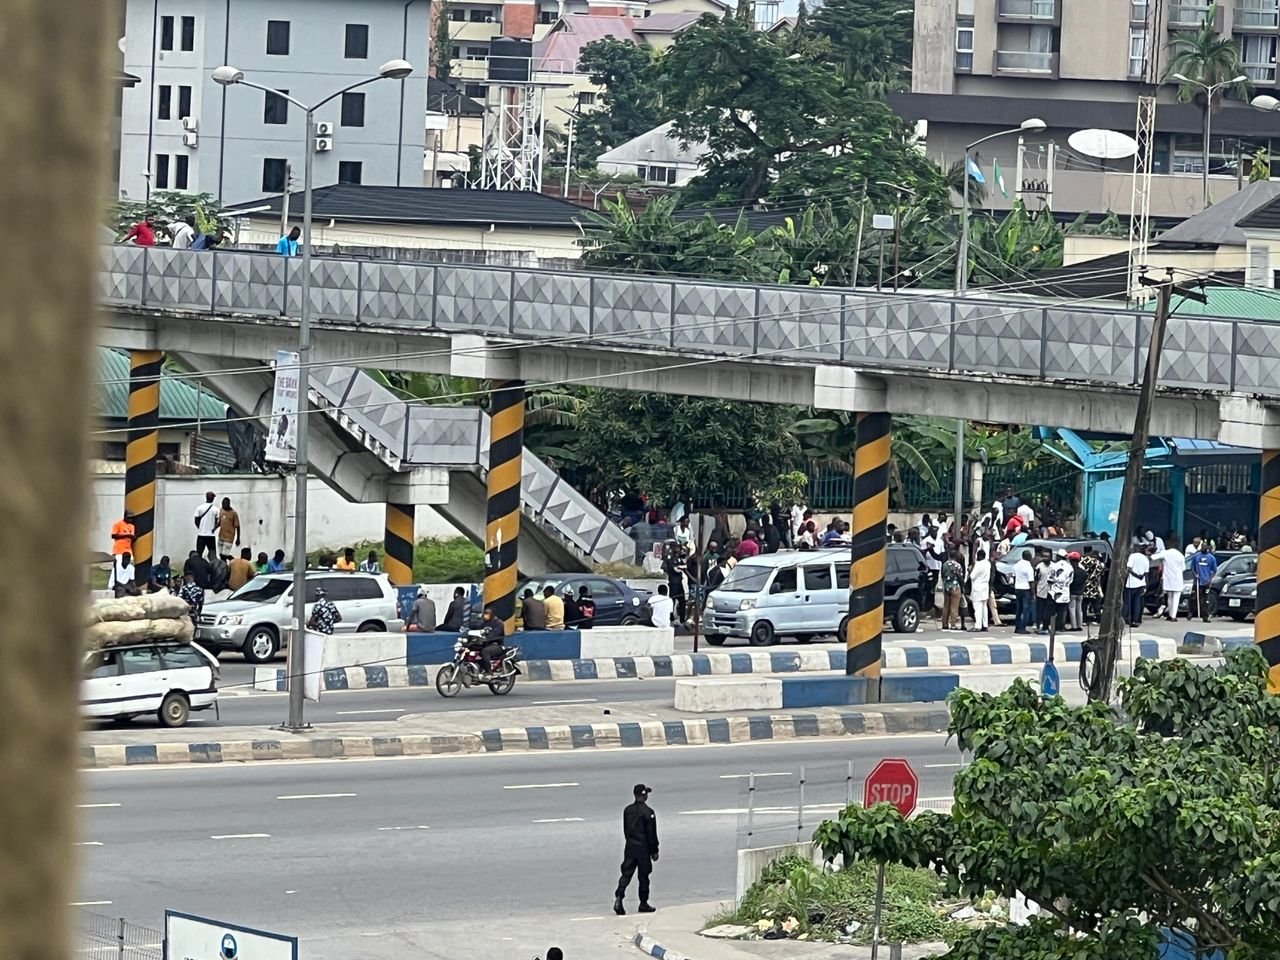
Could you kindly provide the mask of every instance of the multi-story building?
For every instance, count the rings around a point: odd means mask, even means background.
[[[1026,200],[1045,196],[1052,183],[1051,207],[1058,213],[1130,211],[1133,159],[1100,162],[1069,150],[1068,135],[1085,128],[1111,129],[1134,135],[1138,95],[1158,95],[1150,212],[1158,219],[1184,218],[1202,209],[1203,113],[1199,104],[1177,102],[1177,83],[1168,79],[1171,42],[1185,31],[1196,30],[1212,12],[1214,27],[1239,45],[1243,72],[1259,93],[1277,88],[1276,54],[1280,25],[1279,0],[1100,0],[917,0],[915,5],[912,92],[891,97],[896,110],[908,121],[927,121],[926,148],[929,155],[948,164],[961,158],[966,144],[1029,118],[1043,119],[1049,128],[1042,134],[1027,135],[1023,183],[1014,185],[1009,175],[1010,198],[990,189],[988,206],[1009,207],[1018,188],[1025,188]],[[1239,99],[1229,99],[1213,114],[1209,164],[1211,198],[1220,199],[1239,189],[1255,152],[1280,147],[1280,116],[1259,114]],[[1017,163],[1017,137],[1008,137],[982,145],[979,161],[990,174],[993,159],[1011,176]],[[1056,146],[1056,163],[1049,177],[1049,142]]]
[[[154,190],[204,191],[228,203],[284,190],[289,166],[300,186],[305,149],[313,151],[315,184],[420,185],[424,152],[430,3],[426,0],[248,0],[127,0],[123,69],[140,81],[123,92],[119,169],[120,192],[141,199]],[[312,104],[348,84],[377,74],[380,64],[399,57],[413,64],[416,72],[405,81],[382,80],[332,100],[315,114],[319,130],[303,131],[303,114],[283,99],[249,88],[221,87],[211,79],[214,69],[228,63],[243,71],[246,79]]]

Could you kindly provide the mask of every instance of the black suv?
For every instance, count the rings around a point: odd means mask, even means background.
[[[926,607],[926,595],[928,584],[928,572],[923,555],[914,545],[891,543],[887,549],[884,601],[884,615],[896,632],[915,632],[919,624],[922,607]],[[931,596],[927,600],[927,607],[931,610],[933,603]]]

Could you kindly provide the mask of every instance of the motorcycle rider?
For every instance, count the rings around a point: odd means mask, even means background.
[[[486,606],[483,612],[481,629],[483,636],[481,652],[482,665],[487,672],[496,673],[501,671],[505,649],[505,639],[506,631],[504,622],[498,618],[492,606]]]

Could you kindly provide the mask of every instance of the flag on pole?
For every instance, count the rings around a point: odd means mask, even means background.
[[[993,176],[997,187],[1006,199],[1009,195],[998,160],[993,160]]]
[[[975,182],[985,185],[986,179],[981,169],[972,157],[967,157],[967,167],[969,175]]]

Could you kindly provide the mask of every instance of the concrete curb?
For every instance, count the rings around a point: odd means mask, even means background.
[[[534,660],[523,663],[524,682],[716,676],[844,671],[847,657],[845,649],[799,649],[686,654],[600,659]],[[988,666],[1042,664],[1048,660],[1048,641],[939,641],[924,644],[886,644],[881,659],[884,668]],[[324,670],[323,690],[377,689],[432,686],[438,666],[391,664]],[[1137,639],[1137,656],[1169,660],[1177,655],[1177,642],[1170,638]],[[277,692],[285,691],[286,669],[269,667],[255,669],[254,689]],[[1079,663],[1082,647],[1080,640],[1058,642],[1055,652],[1058,662]],[[1123,659],[1128,659],[1129,640],[1122,643]]]
[[[667,949],[663,947],[643,932],[639,932],[634,937],[632,942],[641,952],[658,960],[692,960],[685,955]]]
[[[741,743],[768,740],[945,731],[950,719],[946,705],[886,712],[864,711],[838,714],[703,718],[682,720],[496,728],[466,734],[450,735],[357,736],[287,740],[252,740],[116,745],[86,745],[81,748],[81,766],[93,768],[191,763],[218,763],[308,759],[329,759],[487,753],[522,751],[627,748]]]

